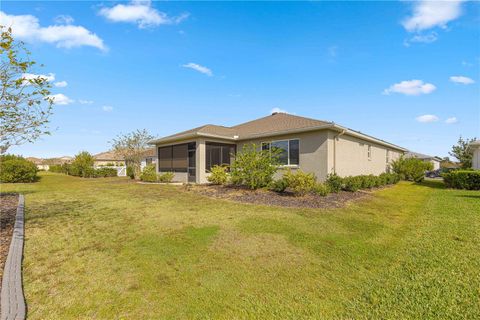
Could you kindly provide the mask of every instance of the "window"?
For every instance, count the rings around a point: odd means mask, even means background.
[[[264,142],[260,145],[262,145],[262,150],[279,150],[279,163],[282,165],[299,165],[299,139],[293,139],[291,140],[283,140],[268,142]]]
[[[165,147],[160,147],[158,150],[158,164],[159,171],[185,172],[187,171],[188,161],[188,144],[181,144]]]
[[[367,154],[368,160],[371,160],[372,151],[371,149],[371,145],[368,145],[367,150]]]
[[[233,145],[217,143],[212,143],[206,142],[206,171],[210,171],[213,166],[218,165],[225,165],[229,166],[231,163],[232,154],[236,153],[235,152],[235,146]]]
[[[388,150],[386,150],[386,163],[388,164],[390,161],[390,151]]]
[[[152,164],[153,160],[151,157],[147,157],[149,158],[146,158],[146,165],[148,165]]]

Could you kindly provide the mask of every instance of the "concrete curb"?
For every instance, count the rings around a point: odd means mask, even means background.
[[[20,194],[19,199],[12,238],[10,245],[8,254],[4,269],[2,284],[2,288],[0,296],[1,310],[0,320],[17,320],[26,318],[26,305],[23,292],[22,277],[22,267],[24,240],[24,196]]]

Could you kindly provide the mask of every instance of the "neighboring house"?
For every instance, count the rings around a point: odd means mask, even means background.
[[[145,151],[144,156],[141,162],[141,169],[142,171],[144,167],[151,164],[156,164],[157,160],[157,155],[155,150],[157,150],[154,148],[149,148],[149,149]]]
[[[405,157],[410,158],[417,158],[423,161],[432,163],[433,167],[433,170],[437,170],[440,169],[440,165],[442,160],[442,158],[436,156],[432,156],[414,152],[410,151],[406,153]]]
[[[26,158],[28,160],[36,164],[36,165],[39,170],[43,170],[48,171],[50,167],[50,165],[64,165],[62,164],[72,162],[73,158],[69,156],[64,156],[62,157],[56,158],[52,158],[44,159],[32,157]]]
[[[211,166],[224,164],[228,165],[232,164],[234,153],[241,151],[245,144],[255,143],[262,148],[267,149],[273,146],[282,150],[280,155],[281,169],[289,168],[293,170],[300,169],[306,172],[314,173],[319,180],[325,180],[329,174],[336,173],[341,176],[368,174],[373,174],[377,175],[388,170],[391,161],[398,158],[408,150],[393,144],[331,122],[322,121],[283,113],[274,113],[265,117],[231,127],[227,127],[210,124],[151,141],[150,144],[155,145],[158,159],[156,168],[158,172],[175,172],[175,181],[206,183]]]
[[[477,140],[473,142],[469,145],[473,148],[473,150],[472,167],[475,169],[480,169],[480,140]]]
[[[94,155],[94,167],[96,168],[106,166],[118,167],[125,166],[125,162],[122,156],[118,155],[113,151],[106,151],[108,152],[104,152]]]

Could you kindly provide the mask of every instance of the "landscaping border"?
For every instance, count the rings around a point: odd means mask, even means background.
[[[24,196],[20,193],[19,199],[13,232],[8,254],[4,268],[2,283],[2,288],[0,296],[1,310],[1,320],[9,320],[26,319],[26,305],[23,292],[22,277],[22,266],[24,242],[24,207],[25,203]]]

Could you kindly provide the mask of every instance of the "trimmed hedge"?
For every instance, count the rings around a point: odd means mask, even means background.
[[[450,188],[460,189],[475,190],[480,190],[480,170],[457,170],[446,173],[442,175],[444,179],[445,185]]]
[[[95,169],[92,167],[87,167],[80,170],[79,167],[74,164],[68,164],[66,163],[62,165],[49,165],[49,172],[61,173],[69,175],[83,177],[87,178],[108,177],[117,177],[117,170],[113,168],[109,168],[103,167],[104,168]]]
[[[0,182],[5,183],[28,183],[37,181],[40,179],[37,175],[38,169],[34,163],[23,158],[23,157],[11,155],[5,155],[0,157]]]

